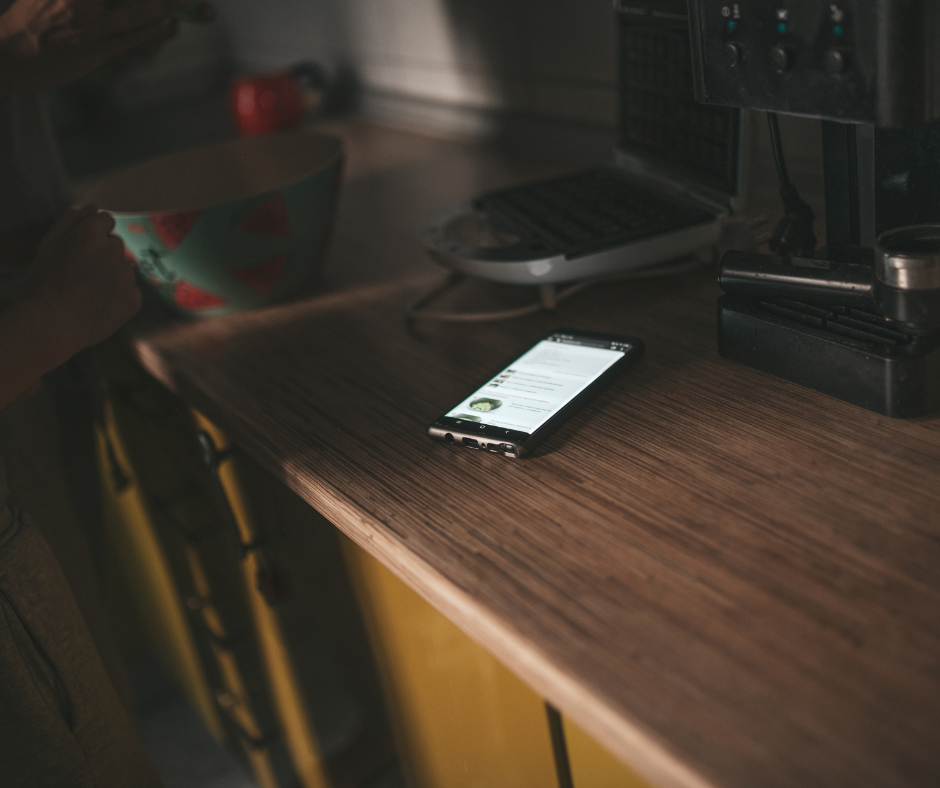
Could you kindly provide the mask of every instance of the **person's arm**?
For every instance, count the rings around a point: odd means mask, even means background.
[[[177,24],[172,15],[183,7],[183,0],[139,0],[129,5],[107,10],[96,0],[17,0],[0,17],[0,95],[18,91],[36,92],[60,87],[83,76],[107,61],[139,50],[154,51],[176,31]]]
[[[28,280],[26,298],[0,312],[0,411],[37,385],[40,378],[79,351],[110,336],[140,308],[141,296],[136,284],[132,265],[125,258],[122,240],[110,234],[114,226],[114,220],[91,205],[80,209],[71,209],[62,214],[42,241]]]
[[[0,311],[0,412],[21,395],[34,391],[41,377],[68,359],[75,352],[68,345],[67,338],[60,335],[48,321],[44,310],[34,301],[27,300]]]

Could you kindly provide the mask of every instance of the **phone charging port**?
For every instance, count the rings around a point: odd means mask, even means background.
[[[462,440],[463,445],[468,447],[475,448],[479,448],[478,440],[464,437]]]

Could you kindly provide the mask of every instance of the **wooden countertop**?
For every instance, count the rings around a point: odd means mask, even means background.
[[[421,255],[413,229],[432,208],[485,188],[553,170],[550,164],[512,160],[467,144],[383,130],[360,123],[339,127],[350,149],[349,177],[326,281],[335,291],[292,305],[199,323],[174,323],[132,330],[138,356],[154,375],[226,426],[245,449],[547,698],[655,784],[666,786],[940,786],[940,419],[891,420],[722,360],[716,355],[714,274],[706,271],[654,281],[597,286],[564,303],[555,313],[491,325],[405,327],[401,307],[437,274]],[[512,357],[559,325],[639,335],[648,345],[642,360],[553,436],[529,460],[513,461],[429,441],[424,427]]]

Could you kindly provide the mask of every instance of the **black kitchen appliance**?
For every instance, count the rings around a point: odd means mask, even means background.
[[[615,5],[618,34],[618,133],[613,163],[535,183],[526,183],[487,193],[438,211],[427,223],[423,233],[427,249],[440,264],[462,274],[509,284],[552,285],[635,271],[713,249],[743,198],[746,129],[739,111],[720,107],[702,107],[694,98],[686,0],[616,0]]]
[[[688,0],[696,97],[702,103],[809,116],[822,120],[826,218],[825,248],[815,251],[810,224],[812,217],[788,182],[773,115],[770,123],[787,217],[776,237],[776,255],[730,252],[721,261],[719,282],[727,294],[719,300],[719,353],[728,358],[889,416],[914,416],[940,409],[940,64],[935,44],[940,34],[940,4],[931,0],[740,0]]]

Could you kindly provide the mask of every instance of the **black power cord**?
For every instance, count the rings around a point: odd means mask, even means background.
[[[780,185],[780,191],[786,215],[777,225],[768,243],[772,252],[780,255],[810,258],[814,255],[817,241],[813,228],[815,216],[809,205],[801,198],[789,179],[784,156],[776,112],[767,112],[772,148]]]

